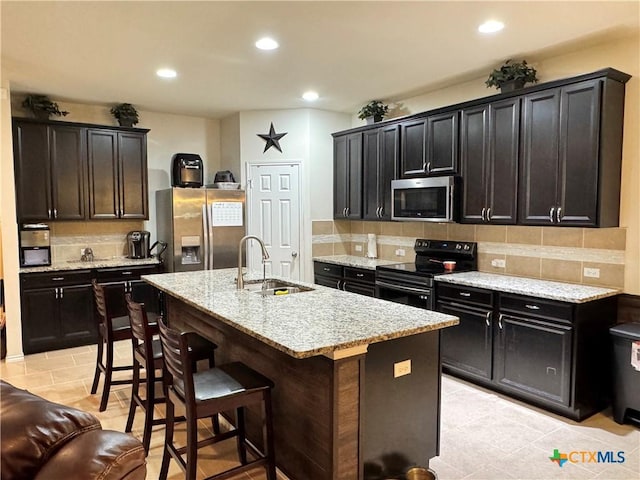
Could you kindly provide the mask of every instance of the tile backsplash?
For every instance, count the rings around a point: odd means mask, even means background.
[[[312,256],[350,254],[363,257],[366,253],[367,234],[376,233],[379,258],[401,262],[414,262],[413,244],[416,238],[447,240],[474,241],[478,243],[478,267],[479,271],[617,288],[624,288],[626,228],[583,229],[579,228],[477,225],[455,224],[435,224],[423,222],[372,222],[340,220],[313,221],[312,228]],[[495,266],[495,260],[504,260],[505,267]],[[584,275],[586,268],[589,273],[598,273],[598,277]],[[397,250],[404,250],[405,256],[397,255]]]
[[[81,255],[81,249],[88,247],[92,248],[95,258],[105,258],[122,257],[127,255],[126,235],[130,231],[143,229],[143,222],[138,220],[120,220],[118,221],[72,222],[54,222],[50,223],[52,258],[53,263],[71,260],[79,260]]]

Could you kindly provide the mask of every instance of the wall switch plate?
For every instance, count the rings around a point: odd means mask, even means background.
[[[504,259],[493,259],[492,261],[491,259],[491,264],[493,267],[500,268],[506,268],[506,260]]]
[[[598,278],[600,277],[600,269],[598,268],[584,268],[584,269],[583,273],[585,277]]]
[[[364,249],[363,248],[362,245],[355,245],[355,251],[360,252]]]
[[[395,251],[395,255],[398,256],[405,256],[405,250],[403,249],[396,249]]]
[[[407,375],[411,373],[411,359],[395,363],[394,364],[394,378],[396,378]]]

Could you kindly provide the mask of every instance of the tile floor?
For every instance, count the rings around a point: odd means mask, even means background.
[[[615,424],[608,409],[580,423],[549,413],[449,376],[444,376],[442,386],[441,456],[431,460],[430,467],[437,473],[440,480],[473,479],[501,480],[505,479],[618,479],[635,480],[640,478],[640,430],[635,426]],[[100,419],[104,429],[124,430],[128,411],[130,386],[114,386],[106,412],[98,413],[99,395],[89,395],[95,362],[95,345],[26,356],[24,361],[12,363],[0,362],[0,378],[51,400],[91,411]],[[199,464],[199,478],[224,470],[236,464],[235,440],[229,440],[210,450],[203,450]],[[555,448],[564,453],[579,451],[624,452],[624,463],[565,463],[562,468],[549,459]],[[162,426],[154,427],[148,461],[148,480],[158,479],[164,435]],[[120,342],[115,349],[119,364],[126,364],[130,359],[130,342]],[[240,476],[237,480],[265,480],[263,470],[258,468]],[[169,478],[175,480],[184,478],[179,468],[172,460]],[[138,410],[133,434],[141,437],[143,415]]]

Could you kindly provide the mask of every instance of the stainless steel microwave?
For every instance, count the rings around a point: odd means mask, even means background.
[[[457,220],[457,204],[456,199],[458,180],[455,176],[442,176],[434,177],[395,180],[391,181],[392,198],[392,220],[401,220],[441,222],[452,222]]]

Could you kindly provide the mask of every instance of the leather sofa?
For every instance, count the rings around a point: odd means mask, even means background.
[[[99,420],[93,415],[75,408],[51,402],[0,380],[0,468],[3,480],[114,480],[118,479],[141,480],[146,478],[146,466],[145,453],[142,443],[131,435],[120,432],[103,430]]]

